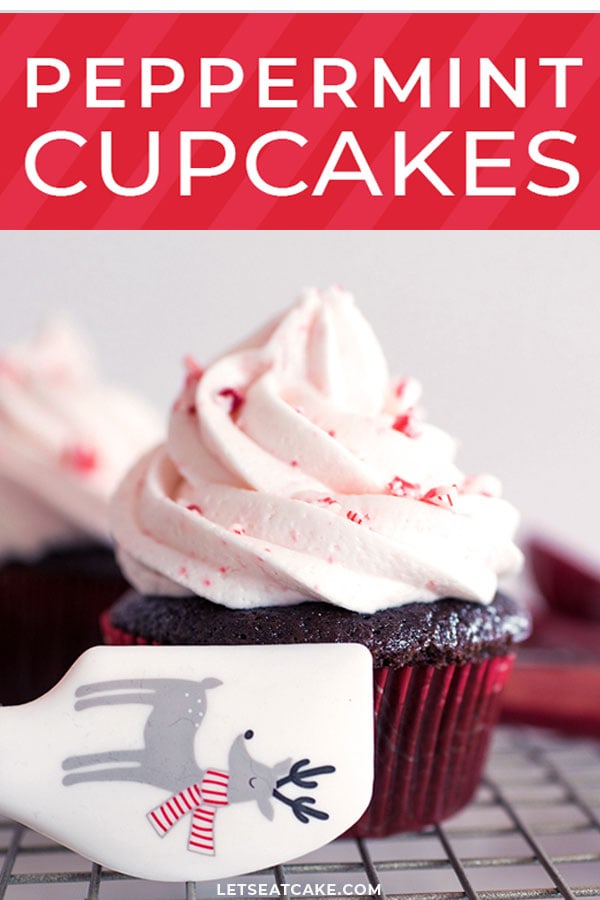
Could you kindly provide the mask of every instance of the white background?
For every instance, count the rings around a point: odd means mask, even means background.
[[[32,332],[52,311],[67,310],[94,340],[104,375],[141,390],[166,412],[181,382],[183,353],[193,353],[202,364],[291,303],[302,286],[327,286],[336,282],[352,291],[382,342],[393,373],[417,375],[425,387],[424,402],[430,419],[460,439],[458,463],[466,472],[489,471],[502,477],[506,496],[522,510],[525,530],[545,529],[600,558],[598,543],[600,430],[600,234],[596,232],[4,232],[0,234],[2,309],[0,348]]]

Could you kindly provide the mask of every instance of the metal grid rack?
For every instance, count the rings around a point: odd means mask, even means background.
[[[285,896],[313,896],[321,889],[328,895],[359,900],[374,895],[386,900],[532,900],[539,898],[600,898],[600,741],[569,739],[530,729],[499,728],[485,775],[473,803],[450,821],[422,832],[382,840],[337,841],[304,859],[250,876],[226,881],[187,885],[159,884],[125,877],[90,864],[61,847],[11,822],[0,822],[0,900],[71,900],[113,900],[188,900]]]

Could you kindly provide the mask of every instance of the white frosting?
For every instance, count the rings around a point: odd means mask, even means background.
[[[499,482],[490,476],[466,479],[453,463],[455,443],[445,432],[423,422],[418,408],[419,386],[411,379],[391,383],[383,353],[373,333],[347,293],[334,289],[323,293],[307,292],[300,303],[250,340],[210,365],[203,374],[192,370],[172,412],[167,443],[144,456],[126,477],[115,498],[113,522],[121,563],[132,584],[144,594],[199,595],[233,608],[289,604],[314,598],[366,613],[416,600],[428,601],[447,596],[490,602],[496,590],[498,575],[518,569],[522,557],[512,541],[518,518],[514,508],[498,496]]]
[[[125,391],[101,383],[95,372],[89,349],[83,340],[66,322],[55,321],[31,341],[12,347],[0,359],[0,559],[21,558],[34,559],[50,548],[84,542],[88,539],[109,541],[108,502],[117,483],[135,459],[162,435],[158,417],[141,399]]]

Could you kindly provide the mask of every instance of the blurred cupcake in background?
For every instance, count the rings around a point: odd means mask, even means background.
[[[89,345],[66,319],[53,321],[32,339],[15,345],[0,355],[0,703],[9,704],[32,700],[54,685],[81,651],[99,641],[98,612],[123,591],[123,582],[113,556],[108,529],[108,502],[116,485],[133,460],[161,438],[160,418],[146,402],[127,390],[100,381]]]

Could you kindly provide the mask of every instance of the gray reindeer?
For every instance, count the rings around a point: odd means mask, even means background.
[[[171,792],[171,797],[146,815],[159,836],[165,836],[181,818],[190,814],[192,819],[188,850],[214,855],[213,819],[219,806],[255,799],[262,814],[270,820],[274,817],[273,798],[287,805],[300,822],[308,824],[310,818],[328,820],[328,813],[315,808],[315,798],[309,795],[291,798],[280,790],[288,783],[310,791],[318,786],[317,776],[334,772],[336,767],[328,765],[311,768],[308,758],[292,764],[291,757],[270,767],[253,759],[245,746],[254,734],[250,728],[236,737],[229,751],[227,771],[212,769],[202,770],[196,761],[194,750],[195,735],[206,713],[206,691],[222,684],[217,678],[206,678],[200,681],[166,678],[150,679],[120,679],[84,685],[77,689],[75,709],[80,711],[94,707],[144,703],[150,707],[143,734],[143,747],[136,749],[119,749],[69,757],[62,762],[67,773],[62,780],[66,786],[85,782],[122,781],[146,783]]]

